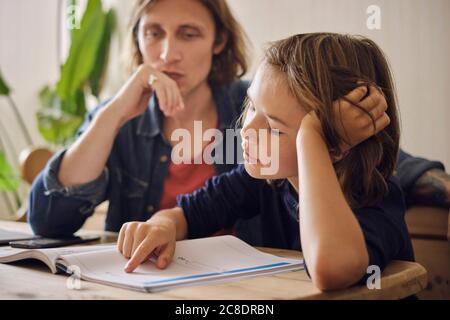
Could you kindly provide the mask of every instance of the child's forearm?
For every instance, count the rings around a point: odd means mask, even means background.
[[[364,273],[368,263],[368,256],[363,234],[358,222],[347,202],[341,189],[328,152],[327,147],[320,133],[316,130],[307,127],[300,130],[297,140],[297,149],[299,172],[300,208],[300,225],[302,249],[312,277],[318,287],[324,290],[336,289],[346,287],[358,281]]]
[[[160,211],[151,217],[149,221],[160,218],[166,219],[170,219],[175,225],[176,231],[176,239],[177,241],[186,239],[188,235],[188,228],[187,221],[184,214],[183,209],[179,207],[173,207],[175,208]]]

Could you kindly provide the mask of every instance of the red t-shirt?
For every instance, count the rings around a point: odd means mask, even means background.
[[[180,194],[189,194],[198,189],[204,186],[205,182],[210,178],[216,175],[214,165],[205,164],[202,160],[202,164],[174,164],[172,161],[169,166],[168,173],[164,181],[163,192],[160,204],[160,210],[172,208],[176,206],[176,196]],[[213,236],[229,234],[237,235],[235,231],[233,228],[227,229],[221,230],[213,234]]]
[[[163,193],[160,205],[160,209],[168,209],[176,206],[176,196],[180,194],[189,194],[203,186],[208,179],[216,174],[215,170],[213,165],[209,165],[204,163],[200,164],[175,164],[171,162],[168,173],[165,180],[164,185]],[[236,232],[233,227],[228,229],[223,229],[211,235],[213,236],[226,235],[230,234],[236,236]]]
[[[215,170],[213,165],[209,165],[204,163],[200,164],[174,164],[172,161],[169,166],[169,170],[164,182],[163,193],[160,205],[160,209],[166,209],[176,207],[176,196],[180,194],[188,194],[202,187],[207,180],[216,174]]]
[[[189,194],[203,186],[207,180],[216,174],[215,169],[213,165],[205,164],[203,155],[204,155],[205,146],[202,151],[202,153],[196,157],[201,157],[201,164],[194,164],[194,159],[192,159],[191,164],[175,164],[171,161],[169,166],[168,173],[164,181],[163,192],[160,204],[160,209],[168,209],[176,206],[176,196],[180,194]],[[217,121],[216,128],[218,128],[219,124]],[[210,143],[215,142],[212,139]]]
[[[214,165],[205,164],[202,157],[202,164],[175,164],[171,161],[169,166],[168,173],[164,181],[163,192],[160,204],[160,210],[172,208],[176,206],[176,196],[180,194],[189,194],[198,189],[204,186],[205,182],[210,178],[216,175]],[[232,228],[230,229],[224,229],[213,234],[213,236],[228,234],[236,235],[236,231]],[[218,126],[217,122],[216,129]]]

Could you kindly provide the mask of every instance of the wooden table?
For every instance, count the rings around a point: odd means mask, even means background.
[[[289,272],[270,276],[264,276],[221,284],[181,288],[171,290],[158,293],[143,293],[82,281],[80,290],[67,289],[66,284],[68,277],[64,275],[52,274],[43,263],[28,260],[11,264],[0,264],[0,299],[163,299],[213,299],[222,300],[249,299],[253,300],[268,299],[285,299],[289,300],[300,299],[400,299],[418,293],[427,286],[427,272],[420,264],[401,261],[393,261],[383,272],[381,280],[381,289],[370,290],[366,287],[353,287],[345,290],[325,293],[318,290],[304,271]],[[31,232],[28,224],[15,222],[0,222],[0,228],[13,230]],[[285,257],[302,257],[301,252],[286,250],[261,248],[262,251]],[[103,241],[107,242],[115,239],[118,234],[104,233]],[[88,230],[83,233],[93,233]]]

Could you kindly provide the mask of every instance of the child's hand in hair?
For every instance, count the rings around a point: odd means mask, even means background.
[[[390,119],[386,112],[388,106],[385,98],[381,90],[374,86],[370,86],[368,91],[368,87],[364,86],[360,86],[352,91],[345,97],[334,102],[334,106],[338,109],[340,115],[337,126],[339,134],[345,141],[341,147],[341,151],[344,153],[353,147],[381,131],[389,125]],[[357,104],[371,114],[374,120],[365,112],[351,103]],[[375,122],[375,129],[373,122]]]
[[[130,259],[125,268],[125,272],[131,272],[136,269],[139,265],[149,259],[152,255],[156,257],[156,266],[161,269],[165,268],[169,265],[175,251],[176,237],[176,223],[170,218],[162,216],[155,216],[146,222],[133,222],[125,223],[121,228],[117,245],[120,253],[126,258]]]
[[[374,86],[369,87],[369,91],[367,86],[360,86],[352,91],[343,98],[334,102],[334,107],[339,110],[339,115],[336,126],[339,134],[345,140],[341,147],[341,154],[334,150],[330,150],[330,156],[333,162],[338,161],[344,157],[350,149],[384,129],[389,125],[390,119],[386,112],[387,108],[387,102],[381,90]],[[321,135],[325,141],[320,121],[315,112],[310,112],[302,121],[301,127],[314,130]],[[373,119],[364,111],[352,104],[352,102],[358,105],[372,115]]]

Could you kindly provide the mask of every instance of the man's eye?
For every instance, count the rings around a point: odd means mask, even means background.
[[[145,35],[146,38],[157,38],[161,36],[161,32],[157,31],[153,31],[150,30],[146,31],[144,35]]]
[[[185,39],[189,39],[187,40],[193,39],[199,36],[197,33],[189,32],[184,32],[186,33],[182,33],[182,37]]]

